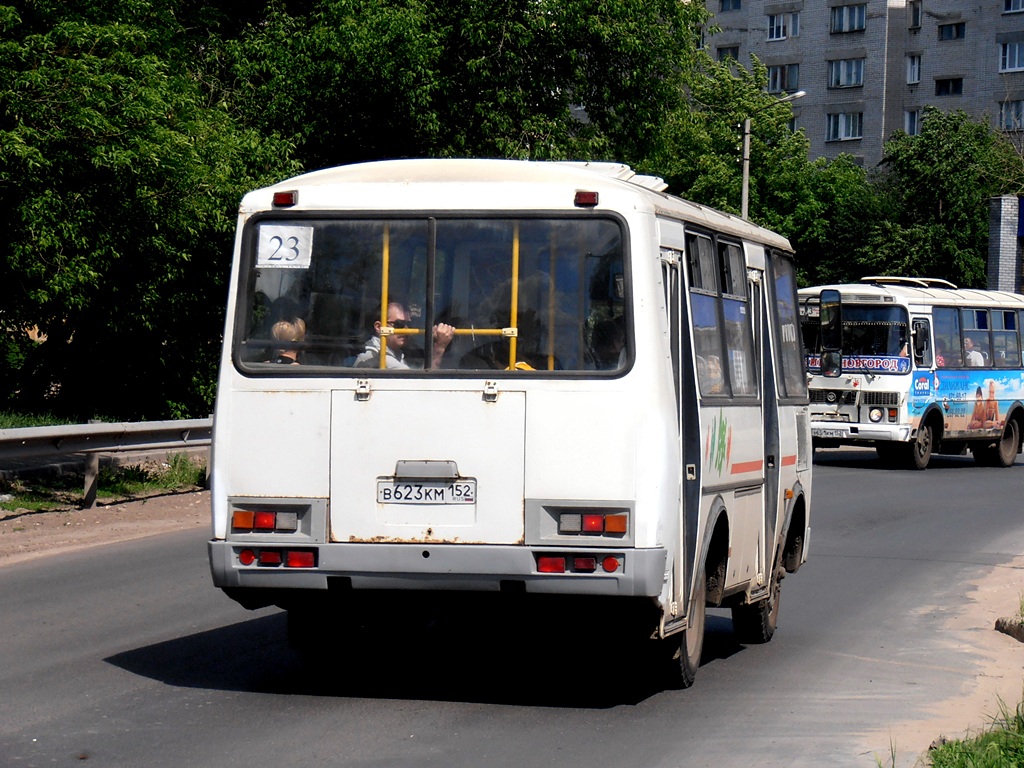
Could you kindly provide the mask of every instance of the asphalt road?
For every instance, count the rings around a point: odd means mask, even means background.
[[[784,582],[779,630],[771,644],[746,647],[735,644],[726,613],[711,616],[703,664],[692,690],[665,692],[638,680],[631,659],[603,641],[601,616],[587,617],[598,653],[581,653],[557,626],[539,627],[529,642],[480,630],[458,635],[411,632],[397,608],[391,641],[356,653],[340,653],[317,669],[304,668],[285,646],[283,614],[275,610],[246,612],[212,588],[202,531],[167,535],[11,565],[0,572],[0,768],[77,765],[161,768],[301,765],[370,767],[472,766],[590,768],[633,766],[873,766],[890,761],[887,724],[924,717],[930,705],[964,695],[965,680],[980,660],[971,646],[950,640],[946,619],[967,605],[970,584],[1024,552],[1024,522],[1021,515],[1024,464],[1005,470],[975,467],[970,459],[938,459],[926,472],[884,471],[869,452],[830,451],[817,454],[810,563]],[[916,757],[897,746],[897,765],[910,765]]]

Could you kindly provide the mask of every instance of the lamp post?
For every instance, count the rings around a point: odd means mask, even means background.
[[[741,218],[748,221],[749,195],[750,135],[751,129],[751,119],[754,114],[777,103],[784,103],[791,102],[806,95],[806,92],[801,90],[780,98],[775,102],[763,105],[752,112],[750,117],[744,118],[743,129],[742,160],[742,183]]]

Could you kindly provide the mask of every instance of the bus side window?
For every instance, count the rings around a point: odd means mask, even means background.
[[[962,367],[963,363],[961,349],[958,316],[957,311],[950,307],[936,307],[933,312],[933,322],[935,335],[936,361],[938,367]]]
[[[993,365],[992,352],[989,336],[990,323],[988,309],[963,309],[962,314],[962,325],[964,338],[970,338],[974,349],[981,355],[984,365]]]
[[[1012,310],[997,310],[992,313],[993,327],[993,337],[994,365],[1004,367],[1015,367],[1020,365],[1020,354],[1019,337],[1017,325],[1017,314]]]

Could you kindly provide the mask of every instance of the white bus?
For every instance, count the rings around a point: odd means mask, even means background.
[[[214,583],[246,608],[277,605],[287,610],[290,640],[299,647],[329,649],[343,644],[342,621],[401,633],[408,611],[459,608],[485,631],[514,607],[553,609],[562,632],[626,631],[662,659],[674,685],[690,685],[700,660],[707,606],[731,608],[740,640],[764,643],[775,632],[781,578],[805,562],[809,539],[811,441],[793,259],[788,240],[739,219],[666,195],[662,180],[634,174],[626,165],[490,160],[412,160],[369,163],[318,171],[246,195],[241,206],[215,415],[212,458],[213,536],[208,546]]]
[[[833,447],[845,444],[874,446],[883,462],[924,470],[934,453],[960,455],[969,448],[980,465],[1011,466],[1021,449],[1024,381],[1019,327],[1024,315],[1024,296],[1006,292],[960,289],[945,280],[888,276],[863,278],[860,283],[803,288],[799,292],[810,385],[813,437],[817,447]]]

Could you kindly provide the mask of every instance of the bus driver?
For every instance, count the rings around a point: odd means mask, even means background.
[[[364,368],[379,367],[379,359],[381,347],[381,323],[378,319],[374,321],[373,334],[367,341],[363,352],[356,357],[355,366]],[[407,334],[393,333],[387,336],[386,345],[386,368],[407,369],[411,366],[405,362],[404,348],[406,344]],[[445,352],[454,337],[455,330],[451,325],[440,323],[434,325],[431,364],[433,368],[439,367]],[[388,304],[387,321],[389,327],[396,329],[404,329],[409,327],[410,316],[402,303],[392,302]]]

